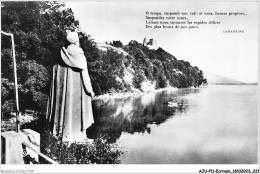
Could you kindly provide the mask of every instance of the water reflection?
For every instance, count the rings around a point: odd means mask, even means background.
[[[183,97],[189,94],[198,93],[201,89],[181,89],[177,90],[166,90],[161,92],[145,94],[141,96],[135,98],[131,97],[122,99],[117,99],[109,100],[105,101],[99,100],[94,101],[93,106],[95,121],[94,125],[88,129],[88,138],[95,138],[99,136],[107,135],[109,142],[114,143],[121,136],[122,132],[126,132],[132,134],[136,132],[151,133],[151,125],[158,125],[164,122],[171,117],[175,116],[178,113],[182,113],[188,111],[189,106],[187,102]],[[178,99],[179,104],[177,108],[168,106],[168,102]]]
[[[176,110],[173,117],[169,117],[162,123],[158,126],[155,124],[149,124],[146,126],[151,128],[151,133],[123,133],[117,141],[119,147],[123,149],[125,153],[121,157],[122,163],[127,164],[256,164],[258,160],[257,157],[257,151],[258,143],[257,139],[258,131],[258,113],[257,86],[251,86],[247,85],[241,86],[220,86],[212,86],[199,90],[180,90],[173,94],[167,91],[164,92],[156,98],[155,103],[161,104],[163,100],[166,102],[173,99],[179,95],[188,101],[188,106],[184,111],[180,110]]]

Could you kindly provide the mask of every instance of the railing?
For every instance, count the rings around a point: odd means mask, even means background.
[[[36,161],[34,157],[33,159],[30,155],[27,155],[23,157],[23,158],[25,162],[25,164],[30,164],[31,161],[33,164],[38,164],[40,163]]]
[[[20,119],[19,102],[18,93],[17,76],[16,64],[15,51],[14,37],[13,34],[4,32],[5,31],[1,31],[1,33],[7,36],[10,36],[11,38],[12,46],[13,62],[14,78],[14,90],[15,88],[14,92],[15,98],[16,104],[15,102],[16,110],[16,131],[19,132],[20,130],[20,123],[19,125]]]
[[[32,147],[31,146],[30,144],[23,142],[22,144],[24,149],[23,152],[24,160],[27,161],[32,162],[34,164],[38,164],[40,163],[36,161],[34,157],[33,159],[28,153],[27,155],[26,147],[30,149],[37,154],[46,161],[48,162],[46,163],[53,164],[59,164],[59,163],[53,160],[47,156],[43,154],[39,151]]]

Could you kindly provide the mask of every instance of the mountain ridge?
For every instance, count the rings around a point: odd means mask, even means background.
[[[217,74],[210,72],[204,72],[204,75],[207,80],[208,84],[217,85],[246,85],[246,83],[240,81],[227,77]]]

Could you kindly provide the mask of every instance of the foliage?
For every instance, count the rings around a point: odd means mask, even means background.
[[[118,164],[120,163],[120,159],[119,159],[122,152],[117,149],[117,145],[115,144],[111,144],[106,141],[104,137],[99,137],[95,139],[92,143],[87,142],[87,141],[79,143],[80,142],[75,142],[70,144],[67,142],[62,142],[53,137],[49,134],[46,132],[44,135],[42,144],[41,148],[42,152],[54,160],[61,164]]]
[[[1,108],[2,116],[5,116],[5,118],[10,116],[12,111],[14,111],[14,105],[15,107],[14,101],[10,100],[5,101],[3,104],[2,102]]]
[[[1,81],[1,104],[2,102],[1,109],[2,115],[4,115],[8,114],[8,115],[12,112],[14,112],[14,84],[9,81],[8,79],[4,78],[2,78]]]
[[[110,42],[110,46],[111,45],[118,48],[123,48],[123,45],[121,41],[120,40],[116,41]]]
[[[89,72],[92,84],[94,91],[97,95],[104,94],[113,91],[122,90],[126,89],[125,88],[126,83],[118,81],[118,77],[122,78],[124,75],[124,60],[125,58],[123,54],[120,54],[116,52],[111,49],[109,49],[105,52],[100,51],[96,46],[96,44],[90,37],[90,36],[85,33],[81,33],[80,41],[81,45],[82,48],[88,61],[88,64]]]
[[[145,78],[152,81],[155,80],[156,84],[156,88],[165,88],[168,84],[171,86],[181,88],[191,87],[192,86],[197,87],[207,82],[203,76],[203,72],[196,67],[191,66],[189,62],[182,60],[177,60],[177,58],[170,54],[166,52],[166,51],[159,47],[157,50],[149,49],[137,41],[131,40],[128,45],[124,46],[124,50],[130,54],[133,57],[131,61],[132,62],[131,67],[136,71],[142,70],[144,72]],[[136,82],[137,76],[134,79],[134,85],[139,88],[141,86],[139,85],[136,86]],[[129,66],[129,63],[126,64]]]
[[[160,74],[159,76],[158,74],[157,81],[157,86],[155,87],[159,88],[163,88],[167,87],[167,80],[164,74]]]
[[[1,13],[2,31],[14,34],[15,49],[16,53],[17,69],[19,91],[20,107],[22,112],[25,112],[25,109],[33,109],[41,112],[45,112],[45,110],[50,81],[50,76],[52,72],[52,67],[60,56],[60,48],[65,45],[65,29],[72,25],[78,27],[78,21],[75,21],[73,13],[71,9],[65,8],[65,4],[60,2],[49,2],[45,1],[11,2],[5,1],[7,2],[1,2]],[[13,110],[10,106],[10,100],[14,100],[13,91],[13,77],[12,58],[11,41],[10,37],[1,34],[1,73],[3,80],[1,80],[2,92],[1,99],[3,112],[7,111],[12,112]]]
[[[139,88],[140,89],[141,88],[141,84],[145,79],[145,78],[144,74],[142,70],[137,70],[135,73],[133,80],[133,84],[135,88]]]
[[[39,113],[36,119],[30,122],[25,123],[21,125],[21,129],[31,129],[35,131],[40,133],[41,136],[40,141],[41,146],[40,147],[40,151],[47,156],[61,164],[116,164],[120,163],[120,157],[123,152],[119,150],[116,143],[109,141],[109,137],[106,135],[100,135],[96,136],[94,141],[92,143],[86,142],[74,142],[70,144],[67,142],[61,142],[60,137],[54,136],[51,134],[48,128],[48,122],[45,118],[43,114]],[[41,163],[49,163],[41,158],[39,159]]]

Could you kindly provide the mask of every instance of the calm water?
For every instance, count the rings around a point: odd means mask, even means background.
[[[100,135],[107,135],[108,140],[112,143],[117,143],[119,147],[124,153],[121,157],[122,163],[145,164],[200,164],[211,163],[222,164],[257,163],[258,127],[258,113],[257,86],[208,86],[207,88],[191,89],[165,90],[161,92],[148,94],[133,98],[98,101],[94,101],[94,110],[96,121],[95,125],[91,127],[89,131],[90,137],[94,138]],[[168,106],[168,102],[174,101],[176,99],[182,103],[181,107],[175,108]]]

